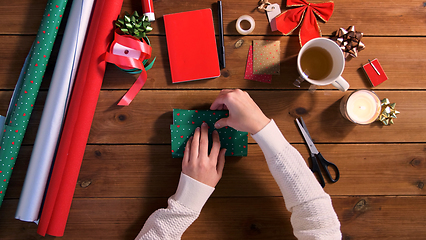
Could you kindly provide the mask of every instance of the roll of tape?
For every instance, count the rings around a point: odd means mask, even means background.
[[[251,16],[247,15],[241,15],[237,20],[236,24],[236,28],[239,34],[245,35],[249,34],[254,30],[255,26],[255,22],[253,18]],[[247,30],[242,29],[241,26],[241,22],[245,20],[248,21],[250,24],[250,28]]]

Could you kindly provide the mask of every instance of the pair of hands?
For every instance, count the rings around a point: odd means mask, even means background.
[[[208,127],[205,123],[195,130],[194,134],[188,141],[186,146],[182,163],[182,172],[198,181],[199,181],[214,188],[222,176],[225,160],[225,155],[226,149],[220,149],[220,143],[218,131],[213,131],[212,139],[213,143],[210,155],[208,155]],[[261,110],[249,95],[248,93],[239,89],[231,90],[221,90],[219,95],[209,108],[212,110],[229,110],[229,117],[218,120],[215,124],[216,129],[228,126],[240,131],[248,132],[254,135],[269,123],[270,119],[265,116]]]

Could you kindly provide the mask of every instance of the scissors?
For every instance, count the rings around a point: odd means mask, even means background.
[[[301,116],[300,118],[296,118],[296,122],[310,151],[310,155],[312,162],[312,167],[311,169],[313,173],[318,175],[319,181],[322,187],[324,188],[325,186],[325,182],[320,169],[319,164],[319,162],[322,166],[331,182],[334,183],[338,181],[340,176],[339,170],[335,164],[328,161],[327,161],[317,149],[314,144],[303,120]],[[336,176],[337,177],[333,178],[329,171],[329,168],[332,168],[334,171]]]

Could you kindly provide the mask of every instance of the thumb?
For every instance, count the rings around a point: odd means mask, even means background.
[[[228,126],[228,118],[222,118],[220,119],[216,122],[214,126],[218,129]]]

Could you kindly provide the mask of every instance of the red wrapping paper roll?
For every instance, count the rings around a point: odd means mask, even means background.
[[[103,0],[96,1],[93,12],[81,58],[80,65],[76,76],[75,83],[63,129],[52,174],[47,192],[45,201],[37,232],[44,237],[47,234],[55,236],[63,236],[72,201],[73,196],[90,130],[105,72],[106,64],[104,60],[104,55],[113,39],[113,21],[116,20],[120,12],[123,0]]]

